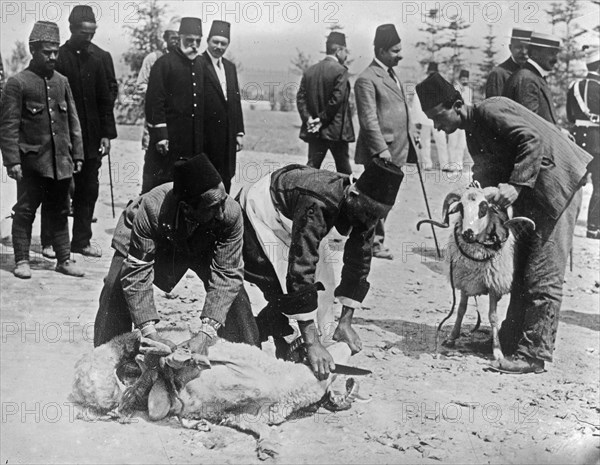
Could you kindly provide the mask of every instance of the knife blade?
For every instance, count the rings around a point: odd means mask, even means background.
[[[360,376],[372,374],[372,371],[365,369],[357,367],[340,364],[335,364],[335,369],[331,372],[338,374]]]

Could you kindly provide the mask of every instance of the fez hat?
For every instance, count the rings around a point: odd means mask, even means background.
[[[393,207],[402,180],[404,175],[400,167],[387,160],[376,158],[372,163],[367,166],[364,172],[355,184],[356,189],[364,195],[375,201],[388,207]]]
[[[416,91],[420,101],[423,112],[427,112],[438,105],[447,101],[455,96],[461,97],[456,89],[438,73],[434,73],[429,76],[423,81],[416,86]]]
[[[392,24],[385,24],[377,27],[374,41],[374,45],[375,49],[382,49],[386,50],[401,42],[401,40],[397,32],[396,27]]]
[[[193,17],[182,17],[178,33],[180,34],[198,35],[202,36],[202,24],[201,19]]]
[[[427,73],[438,72],[438,66],[437,62],[429,62],[428,65],[427,69]]]
[[[206,154],[202,153],[187,160],[182,160],[178,161],[174,164],[173,183],[174,181],[173,189],[174,195],[180,200],[186,201],[193,200],[199,200],[201,195],[209,190],[217,187],[222,182],[222,178],[208,158]]]
[[[511,37],[511,41],[529,42],[533,31],[529,30],[516,28],[513,28]]]
[[[530,39],[529,45],[533,47],[561,49],[561,40],[556,36],[548,34],[533,32]]]
[[[465,77],[469,78],[470,74],[468,70],[463,70],[465,69],[461,70],[459,74],[459,78]]]
[[[331,45],[339,45],[345,47],[346,47],[346,39],[345,34],[342,33],[337,31],[332,31],[327,38],[326,43],[326,44]]]
[[[92,8],[88,5],[76,5],[72,10],[69,16],[68,20],[70,24],[80,24],[84,22],[96,23],[96,19]]]
[[[29,43],[39,42],[43,42],[60,43],[59,29],[57,24],[52,22],[44,21],[37,21],[34,25],[29,38]]]
[[[221,36],[230,39],[230,33],[231,25],[229,22],[217,20],[213,20],[210,31],[208,37],[217,36]]]
[[[178,32],[180,27],[181,20],[181,16],[173,16],[167,25],[165,29],[165,33],[167,31],[171,31]]]

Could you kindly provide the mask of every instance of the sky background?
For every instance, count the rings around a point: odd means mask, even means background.
[[[213,19],[222,19],[233,23],[230,51],[243,66],[243,73],[252,74],[255,70],[270,71],[275,75],[281,76],[289,73],[291,59],[297,55],[296,49],[303,51],[316,61],[323,57],[324,43],[330,25],[335,24],[343,27],[353,61],[350,66],[351,73],[358,73],[368,65],[373,56],[372,42],[376,26],[385,23],[394,23],[402,39],[404,59],[397,69],[400,78],[413,79],[420,76],[423,71],[417,61],[424,55],[414,45],[427,36],[418,29],[424,26],[421,13],[436,7],[440,9],[443,18],[457,14],[472,26],[465,32],[468,44],[483,47],[488,24],[494,24],[498,62],[508,57],[507,46],[511,29],[516,26],[551,34],[552,28],[544,11],[551,4],[547,1],[347,1],[279,1],[203,2],[183,0],[162,2],[169,12],[164,19],[165,24],[175,14],[200,17],[204,22],[205,38]],[[80,2],[44,1],[18,1],[0,0],[0,50],[5,61],[10,55],[16,40],[27,40],[35,20],[49,20],[59,23],[62,43],[69,37],[68,16],[73,6]],[[120,56],[129,47],[130,39],[122,25],[136,23],[138,2],[108,0],[82,3],[91,5],[96,11],[98,28],[94,42],[112,53],[119,74],[128,71]],[[582,0],[582,15],[576,22],[589,30],[598,24],[599,7],[586,0]],[[473,69],[482,59],[481,52],[475,51],[465,57]],[[581,43],[593,43],[599,39],[590,34],[579,37]]]

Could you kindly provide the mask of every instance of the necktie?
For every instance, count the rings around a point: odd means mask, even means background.
[[[221,62],[220,58],[217,62],[217,66],[220,70],[221,68]]]
[[[390,68],[392,67],[388,68],[388,73],[394,82],[397,82],[396,79],[395,73],[394,72],[392,68]]]

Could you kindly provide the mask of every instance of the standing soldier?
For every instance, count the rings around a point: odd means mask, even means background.
[[[230,193],[231,181],[235,174],[236,166],[236,153],[243,149],[244,126],[237,72],[235,64],[223,57],[230,43],[230,23],[224,21],[214,20],[207,39],[207,49],[202,56],[204,67],[204,96],[205,100],[204,127],[204,150],[222,178],[226,191]]]
[[[157,60],[165,54],[175,52],[179,47],[179,28],[181,20],[180,16],[174,16],[167,26],[163,35],[163,39],[166,45],[163,50],[157,50],[148,54],[143,61],[136,82],[136,92],[145,99],[151,69]],[[162,180],[162,174],[168,172],[170,168],[163,166],[166,158],[158,153],[155,143],[150,143],[148,127],[144,124],[142,143],[142,148],[145,154],[142,178],[142,194],[146,193],[153,187],[169,180],[169,179]]]
[[[525,65],[511,76],[505,84],[503,95],[519,103],[553,124],[558,124],[555,106],[550,88],[546,79],[558,61],[557,57],[561,47],[561,42],[559,38],[551,35],[533,32],[529,44],[529,58]]]
[[[523,29],[513,28],[509,48],[511,55],[508,59],[499,65],[493,68],[488,77],[485,89],[485,97],[488,98],[495,96],[502,96],[505,84],[512,74],[524,66],[528,59],[528,46],[532,31]]]
[[[184,17],[181,21],[179,31],[180,43],[178,49],[159,58],[151,69],[145,104],[146,120],[150,134],[150,143],[154,144],[159,156],[164,157],[165,172],[161,175],[161,179],[154,179],[155,184],[146,186],[147,190],[173,179],[173,165],[177,160],[190,158],[201,153],[203,149],[204,81],[204,72],[199,51],[202,35],[202,24],[200,18]]]
[[[85,275],[70,258],[68,219],[68,192],[72,175],[82,170],[83,152],[81,129],[68,81],[64,76],[54,71],[60,42],[58,25],[50,22],[36,22],[29,38],[29,46],[32,58],[28,68],[9,79],[0,104],[0,147],[8,175],[17,181],[17,202],[15,206],[12,232],[16,266],[14,272],[16,278],[27,279],[31,277],[29,260],[32,226],[37,208],[44,203],[50,214],[51,241],[58,259],[56,271],[78,277]]]
[[[588,211],[587,226],[587,238],[600,239],[600,115],[600,53],[597,51],[588,58],[587,63],[588,74],[585,78],[575,81],[569,88],[567,95],[567,116],[569,121],[575,124],[571,132],[577,144],[584,149],[594,157],[588,168],[591,173],[593,189]]]
[[[326,153],[331,151],[338,172],[346,174],[352,173],[349,155],[349,143],[355,140],[351,111],[349,101],[351,90],[350,86],[348,68],[344,64],[348,57],[345,34],[333,30],[328,37],[326,43],[326,57],[320,62],[307,69],[302,78],[297,96],[297,106],[302,122],[300,138],[308,143],[308,166],[315,168],[320,168]]]

